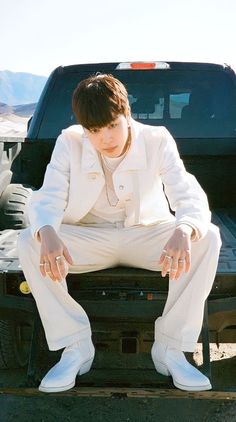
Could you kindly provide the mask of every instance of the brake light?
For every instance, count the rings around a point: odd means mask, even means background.
[[[119,64],[116,68],[116,69],[123,70],[131,69],[132,70],[142,70],[161,69],[170,69],[170,65],[168,63],[164,62],[122,62],[124,63],[119,63]]]
[[[152,69],[156,68],[156,64],[154,63],[131,63],[130,65],[131,69]]]

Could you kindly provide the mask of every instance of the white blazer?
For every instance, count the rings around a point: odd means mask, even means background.
[[[176,225],[185,223],[195,228],[197,235],[196,240],[204,236],[207,232],[210,220],[210,213],[206,195],[193,175],[187,173],[177,150],[176,143],[166,128],[146,125],[137,122],[131,119],[132,144],[128,152],[113,174],[114,189],[118,198],[125,201],[126,215],[124,226],[128,227],[139,224],[144,225],[154,224],[160,221],[176,219]],[[98,198],[105,183],[103,171],[96,151],[84,133],[82,126],[74,125],[62,131],[55,144],[50,163],[47,167],[43,184],[39,190],[33,192],[28,207],[32,236],[44,225],[52,225],[57,232],[61,223],[76,224],[91,210]],[[169,205],[175,213],[175,219],[169,209]]]

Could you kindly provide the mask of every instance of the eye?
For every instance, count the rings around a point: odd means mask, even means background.
[[[89,132],[93,134],[98,133],[100,129],[98,128],[92,128],[88,130],[90,131]]]
[[[114,128],[118,126],[118,123],[112,123],[108,126],[111,128]]]

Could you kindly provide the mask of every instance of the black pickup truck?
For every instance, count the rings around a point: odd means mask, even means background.
[[[74,65],[55,69],[49,77],[29,124],[26,138],[0,138],[0,367],[5,368],[28,365],[28,375],[33,375],[38,341],[45,342],[43,336],[39,337],[40,325],[35,304],[19,264],[16,248],[16,240],[18,232],[28,225],[26,205],[32,190],[40,187],[57,137],[63,128],[76,123],[71,106],[72,92],[79,81],[97,72],[113,74],[127,86],[133,118],[147,124],[166,126],[175,138],[182,158],[188,171],[195,175],[207,194],[212,212],[212,221],[220,227],[223,243],[216,278],[205,308],[204,327],[202,334],[206,361],[208,354],[208,327],[212,341],[217,341],[219,332],[236,326],[236,75],[229,66],[203,63],[169,62],[135,62]],[[99,384],[99,375],[103,369],[103,384],[128,386],[132,385],[145,386],[156,385],[158,377],[151,361],[150,350],[153,339],[154,320],[163,308],[166,297],[168,280],[162,279],[159,273],[129,268],[116,268],[87,274],[69,274],[67,278],[70,293],[86,310],[90,318],[97,352],[92,371],[79,381],[86,385]],[[126,375],[131,369],[132,377]]]

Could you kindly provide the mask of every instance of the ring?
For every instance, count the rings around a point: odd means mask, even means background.
[[[40,265],[40,267],[44,266],[46,264],[43,263],[38,264]]]
[[[177,269],[174,269],[170,268],[169,272],[177,272]]]
[[[58,256],[56,257],[55,258],[56,262],[57,261],[62,258],[64,257],[62,256]]]
[[[179,259],[178,262],[183,263],[185,260],[186,259]]]
[[[166,257],[167,259],[172,260],[172,257],[168,255],[165,255],[165,259]]]

